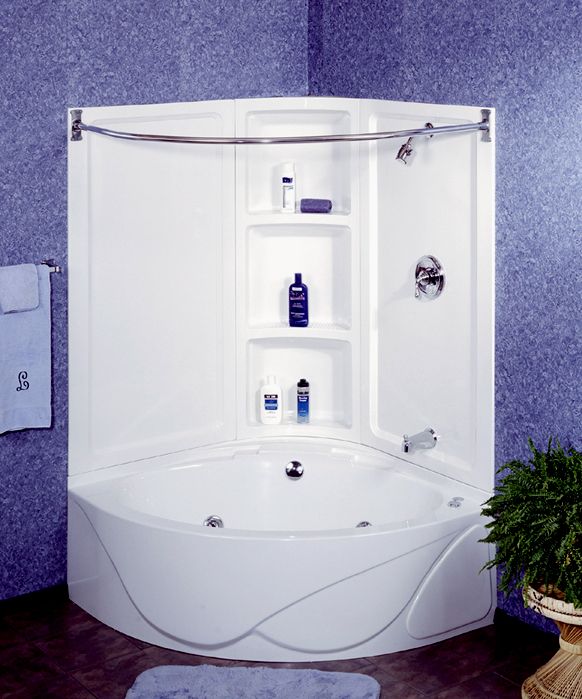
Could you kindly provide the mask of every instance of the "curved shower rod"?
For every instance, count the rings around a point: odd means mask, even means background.
[[[252,144],[293,144],[331,142],[370,141],[397,138],[405,138],[421,135],[435,135],[446,133],[483,131],[482,140],[491,142],[490,129],[490,110],[482,109],[482,121],[473,123],[439,126],[425,126],[420,128],[404,130],[353,134],[341,134],[302,136],[259,137],[207,137],[163,135],[134,133],[114,130],[87,124],[82,121],[82,110],[71,110],[72,121],[71,132],[71,141],[77,141],[82,140],[82,132],[86,131],[124,140],[178,143],[187,144],[243,145]]]

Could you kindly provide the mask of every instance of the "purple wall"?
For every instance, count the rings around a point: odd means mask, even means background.
[[[159,3],[136,0],[4,0],[0,4],[0,89],[3,104],[0,125],[0,265],[17,264],[52,257],[65,266],[67,246],[66,197],[66,115],[68,107],[283,95],[307,94],[307,0],[165,0]],[[66,570],[67,360],[66,275],[53,275],[53,357],[54,427],[49,430],[32,430],[0,435],[0,600],[65,581]]]
[[[309,81],[311,94],[491,106],[497,108],[496,413],[496,459],[498,467],[511,458],[528,457],[527,439],[530,435],[540,447],[553,435],[582,449],[582,123],[582,4],[558,1],[511,0],[485,5],[468,0],[441,3],[424,0],[372,0],[364,3],[315,0],[310,3]],[[525,615],[520,598],[499,601],[510,614],[537,620],[538,616]]]

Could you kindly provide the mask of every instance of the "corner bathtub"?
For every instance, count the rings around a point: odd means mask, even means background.
[[[292,661],[352,658],[386,653],[427,644],[490,623],[493,605],[492,574],[478,571],[489,557],[488,546],[477,542],[484,535],[479,508],[485,494],[374,450],[325,440],[288,441],[204,450],[195,460],[177,465],[123,466],[71,480],[69,488],[69,587],[71,599],[104,623],[134,637],[162,646],[201,655],[249,660]],[[305,474],[294,481],[284,471],[290,460],[301,461]],[[223,529],[202,525],[211,514],[223,519]],[[459,507],[448,506],[454,497],[463,498]],[[356,527],[365,520],[372,526]]]

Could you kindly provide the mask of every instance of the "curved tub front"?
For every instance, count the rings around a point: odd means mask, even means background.
[[[491,575],[478,572],[490,554],[483,543],[478,492],[371,450],[314,446],[308,442],[284,443],[216,450],[193,463],[130,473],[118,468],[115,476],[69,487],[69,586],[72,599],[102,621],[126,633],[155,644],[204,655],[253,660],[283,661],[360,657],[423,645],[489,622],[493,602]],[[302,478],[291,480],[284,470],[290,460],[301,461],[304,471]],[[220,517],[225,527],[216,529],[202,524],[212,515]],[[461,507],[448,506],[453,497],[463,497]]]

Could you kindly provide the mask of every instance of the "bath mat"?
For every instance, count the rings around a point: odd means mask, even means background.
[[[260,667],[221,667],[203,665],[199,666],[158,666],[141,673],[126,694],[126,699],[377,699],[380,695],[380,686],[376,680],[363,674],[312,670],[276,669]]]

